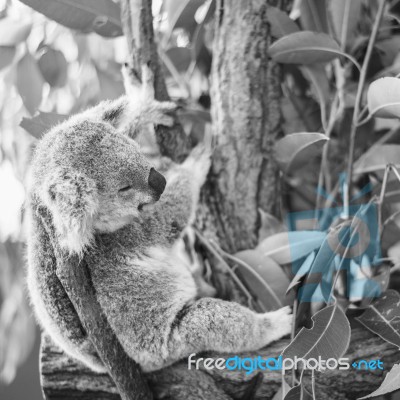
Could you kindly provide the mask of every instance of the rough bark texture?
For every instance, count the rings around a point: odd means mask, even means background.
[[[384,371],[337,370],[316,374],[316,396],[318,400],[352,400],[368,394],[380,386],[383,376],[400,357],[398,349],[370,333],[361,327],[352,331],[352,339],[346,356],[353,360],[380,358],[384,363]],[[109,376],[95,374],[64,355],[47,337],[43,339],[41,357],[42,375],[42,386],[47,400],[93,399],[100,400],[115,400],[120,399]],[[186,400],[191,399],[222,400],[230,398],[212,392],[212,384],[209,375],[200,371],[188,371],[185,362],[156,374],[146,375],[156,399],[165,399]],[[246,396],[254,374],[247,378],[243,372],[214,370],[210,372],[219,385],[233,399],[253,398],[258,399],[271,399],[280,386],[281,382],[280,371],[264,373],[263,382],[257,386],[255,395],[251,397]],[[288,344],[288,340],[282,340],[273,344],[265,350],[256,354],[265,357],[276,356]],[[305,376],[306,386],[310,386],[310,376]],[[243,384],[244,379],[251,380],[248,384]],[[255,353],[242,356],[256,356]],[[216,358],[222,355],[210,354]]]
[[[127,39],[130,58],[129,62],[133,69],[135,74],[140,76],[141,70],[141,65],[149,65],[153,72],[155,77],[155,95],[157,100],[164,101],[170,100],[161,68],[157,51],[157,46],[154,39],[152,8],[152,1],[146,0],[121,0],[122,21],[124,33]],[[190,151],[190,140],[185,134],[181,125],[177,121],[172,129],[161,126],[156,127],[156,138],[162,154],[171,158],[175,161],[182,161]]]
[[[203,196],[203,201],[206,205],[203,217],[205,229],[215,233],[224,249],[231,252],[254,247],[257,242],[257,233],[259,226],[259,209],[276,214],[278,206],[278,172],[272,156],[272,146],[280,132],[281,113],[280,108],[280,68],[268,58],[268,48],[271,40],[266,15],[266,11],[269,5],[274,5],[274,1],[256,0],[243,1],[239,0],[224,1],[218,0],[216,10],[216,26],[213,54],[212,85],[212,111],[215,146],[212,169]]]

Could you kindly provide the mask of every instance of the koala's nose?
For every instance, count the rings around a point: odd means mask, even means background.
[[[157,195],[160,196],[164,191],[166,185],[166,181],[165,177],[153,168],[151,168],[148,180],[149,185],[152,189],[156,191]]]

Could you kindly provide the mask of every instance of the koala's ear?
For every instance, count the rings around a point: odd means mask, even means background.
[[[98,208],[98,195],[95,182],[91,179],[80,173],[74,172],[69,172],[55,171],[45,183],[44,188],[44,199],[46,204],[52,213],[53,221],[59,240],[61,247],[67,250],[71,253],[82,253],[83,249],[90,244],[93,239],[93,220]]]

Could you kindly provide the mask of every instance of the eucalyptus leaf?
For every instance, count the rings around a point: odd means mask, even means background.
[[[266,212],[259,207],[260,222],[261,220],[260,227],[258,233],[258,237],[259,243],[266,238],[275,234],[287,231],[287,230],[283,223],[271,214]]]
[[[384,170],[388,164],[400,165],[400,145],[394,144],[385,144],[381,145],[375,146],[374,147],[373,151],[369,151],[359,158],[355,164],[354,169],[356,173],[361,173],[374,172],[380,170]]]
[[[370,115],[382,118],[400,118],[400,79],[393,77],[385,77],[374,81],[369,85],[367,96],[368,108]]]
[[[77,30],[86,33],[95,32],[104,37],[112,37],[121,36],[122,32],[120,14],[120,8],[118,3],[111,0],[20,0],[25,4],[49,18],[69,28]]]
[[[370,394],[358,399],[360,400],[369,398],[373,397],[382,396],[393,392],[400,389],[400,364],[394,364],[392,368],[386,375],[380,387]]]
[[[320,357],[326,360],[330,358],[338,359],[344,355],[348,347],[350,340],[351,330],[349,322],[341,308],[336,305],[332,305],[325,308],[316,313],[312,318],[313,325],[310,329],[302,328],[291,343],[284,349],[282,355],[283,359],[288,358],[294,359],[296,357],[306,359],[313,358],[317,359]]]
[[[293,262],[306,256],[314,250],[320,247],[326,237],[326,233],[319,231],[292,231],[290,232],[283,232],[269,237],[263,240],[256,248],[259,251],[265,256],[267,256],[271,258],[281,265]]]
[[[9,17],[5,17],[7,18],[0,19],[0,46],[14,46],[19,44],[25,41],[28,37],[31,31],[32,27],[32,23],[28,21],[18,21],[14,20]]]
[[[326,0],[301,0],[300,5],[300,17],[301,25],[304,30],[323,32],[328,33],[327,11],[327,7]]]
[[[311,252],[304,261],[301,266],[295,274],[295,275],[287,289],[287,293],[300,284],[303,277],[305,277],[309,272],[314,262],[315,258],[315,252]]]
[[[289,390],[284,398],[284,400],[313,400],[313,397],[304,386],[301,382],[299,385],[295,386]]]
[[[280,167],[284,172],[289,173],[297,169],[302,166],[313,158],[321,155],[323,147],[329,139],[327,136],[321,133],[313,132],[302,132],[298,133],[294,133],[286,136],[278,141],[275,145],[275,157]]]
[[[369,306],[361,316],[357,318],[364,326],[388,342],[400,348],[400,294],[394,290],[387,290],[383,295],[383,296]]]
[[[288,279],[278,264],[270,258],[264,256],[256,250],[246,250],[233,255],[243,263],[236,263],[235,271],[256,300],[261,304],[263,310],[275,310],[281,308],[284,304],[286,288],[289,282]]]
[[[16,52],[16,48],[13,46],[0,46],[0,70],[1,70],[6,67],[13,62]]]
[[[23,118],[20,125],[23,128],[33,136],[38,139],[45,133],[50,130],[54,126],[55,126],[68,118],[70,116],[54,113],[50,113],[40,112],[39,114],[31,118]]]
[[[328,8],[336,38],[342,44],[342,48],[344,48],[351,45],[356,37],[355,33],[359,21],[362,2],[362,0],[329,0]]]
[[[28,111],[32,114],[37,110],[42,100],[43,78],[36,61],[31,54],[27,52],[18,62],[16,72],[16,86],[21,97],[24,105]]]
[[[42,74],[44,79],[53,87],[61,87],[65,85],[67,81],[68,64],[64,55],[61,51],[50,47],[46,47],[43,51],[38,61],[38,66]]]
[[[271,32],[272,36],[276,38],[280,38],[286,35],[300,31],[297,25],[288,15],[288,14],[276,7],[270,6],[267,10],[266,14],[268,22],[271,28]]]
[[[303,31],[290,34],[283,37],[271,45],[269,49],[269,54],[275,61],[288,64],[301,64],[305,65],[317,63],[326,63],[340,56],[349,56],[342,52],[337,42],[328,35],[323,33],[308,31]]]

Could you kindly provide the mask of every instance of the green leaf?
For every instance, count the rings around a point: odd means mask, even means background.
[[[259,302],[263,310],[275,310],[283,307],[283,300],[285,296],[285,290],[289,282],[282,270],[280,266],[276,264],[273,260],[267,257],[263,257],[260,253],[255,250],[247,250],[235,254],[234,257],[243,263],[236,263],[235,271],[239,277],[251,293],[256,301]],[[271,284],[278,285],[273,290]]]
[[[302,132],[298,133],[294,133],[286,136],[278,141],[275,145],[275,154],[276,160],[283,171],[289,174],[290,172],[294,171],[322,153],[322,149],[326,142],[329,140],[327,136],[323,134],[314,132]]]
[[[305,359],[322,357],[321,358],[326,360],[330,358],[338,359],[344,355],[349,345],[351,330],[349,322],[346,316],[339,306],[333,305],[325,308],[318,312],[312,317],[313,325],[310,329],[302,328],[291,343],[285,348],[282,354],[283,359],[288,358],[294,359],[296,357]]]
[[[374,47],[379,50],[379,57],[384,67],[389,68],[394,66],[395,68],[397,63],[393,64],[396,58],[400,51],[400,37],[396,35],[387,39],[378,41]],[[380,71],[380,76],[390,76],[390,73],[385,73],[385,69]]]
[[[283,380],[282,385],[276,393],[275,393],[273,398],[271,399],[274,400],[282,400],[283,392],[286,393],[288,393],[289,392],[291,388],[287,383],[285,380]]]
[[[356,37],[355,33],[359,21],[361,8],[362,0],[329,0],[329,5],[328,7],[336,37],[338,41],[342,44],[342,48],[344,48],[351,45]]]
[[[317,99],[323,112],[322,115],[326,120],[325,114],[325,110],[330,100],[330,92],[329,81],[324,65],[316,64],[317,65],[303,66],[302,65],[301,69],[304,75],[311,83],[311,89],[312,93]],[[326,121],[320,121],[323,123]]]
[[[268,22],[270,26],[272,36],[276,38],[280,38],[289,34],[294,33],[299,31],[297,24],[283,11],[276,7],[270,6],[267,10],[266,14]]]
[[[385,169],[387,164],[391,164],[400,165],[400,145],[392,144],[383,144],[385,145],[374,146],[373,151],[366,152],[355,164],[355,171],[357,174],[361,173],[365,173],[372,172]]]
[[[327,9],[326,0],[302,0],[300,3],[300,17],[301,25],[304,30],[323,32],[328,33],[327,13]]]
[[[35,60],[30,53],[26,53],[19,61],[17,65],[16,86],[21,97],[24,105],[30,114],[34,114],[41,102],[42,98],[43,78]]]
[[[266,238],[271,236],[275,234],[287,231],[287,230],[283,223],[275,217],[261,209],[259,209],[260,219],[261,220],[260,227],[258,233],[258,237],[259,243]]]
[[[359,321],[367,328],[379,336],[386,341],[400,348],[400,294],[394,290],[387,290],[382,297],[369,306],[366,310],[360,317],[356,318]]]
[[[298,286],[301,282],[302,278],[306,276],[309,272],[314,262],[315,258],[315,252],[311,252],[307,257],[301,266],[295,274],[295,275],[287,289],[286,293],[288,293],[294,288]]]
[[[0,46],[15,46],[26,40],[31,32],[32,24],[31,22],[23,21],[17,21],[8,17],[6,18],[0,19]]]
[[[275,262],[272,258],[264,256],[257,250],[245,250],[235,254],[235,257],[243,261],[253,269],[271,289],[279,300],[281,305],[278,305],[278,308],[284,305],[289,305],[290,302],[286,296],[286,290],[289,284],[289,280],[287,276],[283,271],[280,265]]]
[[[264,255],[271,258],[281,265],[290,263],[306,256],[314,250],[320,247],[326,237],[326,233],[318,231],[293,231],[289,232],[283,232],[269,237],[262,241],[256,248],[260,252]]]
[[[13,62],[16,52],[16,48],[11,46],[0,46],[0,70],[4,68]]]
[[[374,81],[370,85],[368,89],[367,99],[369,112],[372,116],[383,118],[400,118],[400,79],[393,77],[385,77]]]
[[[285,36],[273,43],[269,49],[269,54],[275,61],[288,64],[301,64],[305,65],[317,63],[325,63],[331,61],[339,56],[344,56],[349,58],[349,56],[341,51],[337,42],[335,41],[327,34],[309,31],[302,31]]]
[[[120,15],[120,8],[118,4],[111,0],[20,0],[25,4],[49,18],[69,28],[77,30],[86,33],[95,32],[104,37],[114,37],[122,35]]]
[[[185,29],[191,37],[196,29],[197,23],[194,17],[197,10],[204,2],[204,0],[166,0],[165,4],[165,8],[167,12],[167,17],[170,30],[168,35],[167,33],[167,37],[169,37],[174,29],[179,28]]]
[[[400,264],[400,242],[398,242],[393,245],[387,250],[388,256],[389,258],[390,256],[391,260],[394,264]]]
[[[46,48],[42,50],[42,54],[38,60],[38,66],[42,74],[44,79],[53,87],[61,87],[65,85],[67,81],[67,73],[68,65],[66,59],[64,55],[61,51],[54,49],[50,47],[46,47]]]
[[[299,385],[295,386],[287,392],[286,397],[285,395],[284,400],[313,400],[313,397],[304,386],[301,382]]]
[[[33,118],[23,118],[20,125],[23,128],[34,137],[39,139],[45,133],[55,126],[68,118],[70,116],[53,113],[49,113],[41,112]]]
[[[394,364],[392,368],[386,375],[380,387],[370,394],[358,399],[360,400],[369,398],[373,397],[382,396],[393,392],[400,389],[400,364]]]

